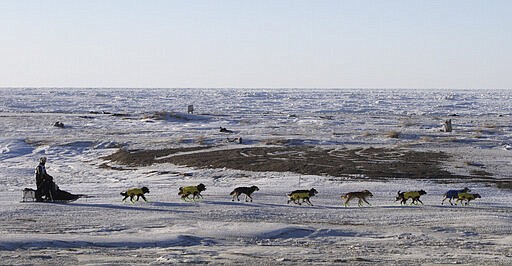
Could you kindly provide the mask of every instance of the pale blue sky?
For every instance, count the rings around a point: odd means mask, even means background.
[[[422,88],[512,88],[512,0],[432,0],[428,1],[402,0],[340,0],[336,1],[320,0],[261,0],[257,1],[231,0],[220,1],[81,0],[0,0],[0,87],[237,87]]]

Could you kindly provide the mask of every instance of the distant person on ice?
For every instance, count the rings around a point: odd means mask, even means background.
[[[45,166],[47,159],[46,157],[41,157],[39,161],[39,165],[35,168],[37,190],[36,191],[36,201],[72,201],[77,199],[81,197],[81,195],[75,195],[65,191],[59,189],[59,187],[53,182],[53,177],[46,172]]]

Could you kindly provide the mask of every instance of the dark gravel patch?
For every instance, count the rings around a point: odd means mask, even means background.
[[[145,166],[157,163],[169,163],[201,168],[225,168],[261,172],[271,171],[276,172],[293,172],[302,174],[321,175],[326,175],[334,177],[361,176],[374,179],[405,178],[438,179],[447,180],[465,178],[465,176],[455,175],[443,169],[443,162],[451,159],[450,155],[442,152],[424,151],[417,151],[405,149],[385,148],[329,149],[303,146],[281,147],[254,147],[220,150],[204,147],[182,148],[155,150],[122,150],[104,158],[118,164],[134,167],[139,166]]]

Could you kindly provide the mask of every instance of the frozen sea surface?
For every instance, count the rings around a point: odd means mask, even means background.
[[[512,171],[512,94],[510,90],[399,90],[321,89],[315,90],[283,89],[0,89],[0,234],[0,261],[4,264],[197,264],[324,264],[471,264],[512,265],[512,195],[510,189],[500,189],[490,184],[477,183],[443,184],[428,180],[334,181],[324,176],[269,172],[257,173],[226,169],[198,169],[167,164],[160,164],[119,171],[100,167],[105,161],[100,158],[121,148],[136,149],[152,149],[209,145],[222,149],[273,144],[306,145],[341,148],[376,146],[445,151],[454,155],[455,160],[445,166],[451,171],[462,174],[477,170],[493,174],[493,178],[510,180]],[[94,196],[70,204],[20,203],[22,188],[35,186],[33,172],[40,156],[48,156],[47,168],[62,189]],[[440,205],[444,191],[467,186],[483,196],[466,207]],[[369,188],[374,194],[371,207],[342,207],[340,194]],[[429,193],[423,197],[424,206],[401,206],[394,201],[397,190],[425,189]],[[286,194],[295,189],[315,187],[320,193],[311,199],[315,206],[288,205]],[[176,194],[179,186],[201,183],[207,186],[203,200],[195,203],[181,201]],[[129,187],[143,185],[150,187],[149,202],[122,203],[119,193]],[[257,185],[253,203],[232,202],[229,193],[235,186]],[[452,133],[440,132],[442,122],[452,119],[454,129]],[[243,144],[227,142],[227,138],[243,137]],[[220,126],[232,130],[231,134],[219,133]],[[187,105],[194,105],[194,114],[187,114]],[[389,138],[390,131],[399,133],[399,138]],[[64,128],[52,126],[58,121],[64,123]]]
[[[220,126],[234,131],[250,143],[279,138],[295,140],[299,144],[347,145],[363,143],[378,144],[389,144],[392,140],[382,137],[389,131],[402,132],[402,141],[416,141],[421,138],[436,137],[445,119],[452,119],[454,126],[453,136],[465,140],[471,137],[480,139],[474,145],[510,147],[512,107],[512,93],[508,90],[477,90],[459,91],[431,90],[320,90],[196,89],[1,89],[0,94],[0,114],[5,126],[0,129],[4,138],[23,138],[35,141],[42,140],[68,142],[83,140],[101,142],[107,141],[148,145],[158,145],[163,142],[179,145],[200,140],[206,143],[215,143],[224,139],[224,135],[215,133]],[[55,121],[62,121],[66,126],[64,130],[51,127]],[[194,115],[186,115],[187,105],[194,105]],[[360,136],[375,136],[360,140]]]

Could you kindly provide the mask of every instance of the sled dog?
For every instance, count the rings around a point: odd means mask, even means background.
[[[206,189],[205,185],[201,183],[202,184],[200,184],[196,186],[191,186],[181,187],[180,186],[178,195],[181,196],[181,199],[187,201],[185,200],[190,199],[189,196],[192,195],[192,196],[191,200],[195,200],[197,198],[203,198],[201,194],[200,193]]]
[[[310,201],[310,197],[314,196],[318,193],[316,189],[313,188],[309,190],[295,190],[288,194],[289,198],[288,203],[292,202],[296,204],[301,205],[301,203],[300,201],[301,199],[303,204],[305,202],[312,206],[312,204]]]
[[[373,197],[373,195],[370,191],[366,190],[362,190],[364,191],[356,192],[350,192],[343,195],[341,197],[342,200],[345,199],[344,206],[347,207],[349,202],[354,198],[358,198],[358,205],[359,207],[363,206],[363,202],[364,202],[371,206],[371,205],[367,200],[367,198],[372,197]]]
[[[232,201],[236,200],[234,199],[236,198],[240,202],[239,197],[241,194],[245,194],[246,195],[245,200],[247,203],[249,197],[251,203],[253,199],[252,200],[251,194],[256,191],[259,191],[259,188],[256,186],[252,186],[250,187],[238,187],[233,190],[230,194],[232,197]]]
[[[122,201],[124,201],[129,197],[130,197],[130,201],[133,203],[141,198],[145,201],[147,202],[147,200],[144,195],[144,194],[149,193],[149,189],[147,187],[144,187],[140,188],[131,188],[125,191],[120,193],[124,197]],[[136,197],[137,197],[135,200],[133,199]]]
[[[412,199],[411,205],[412,204],[417,204],[418,202],[422,204],[423,206],[423,202],[420,200],[420,196],[423,195],[428,194],[423,190],[419,190],[421,191],[414,191],[402,192],[398,191],[398,196],[397,194],[396,201],[402,200],[401,201],[401,203],[402,205],[407,204],[406,203],[408,199]]]

